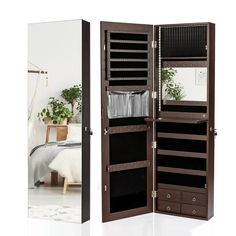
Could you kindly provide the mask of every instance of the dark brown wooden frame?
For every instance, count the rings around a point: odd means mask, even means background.
[[[108,128],[110,134],[114,133],[125,132],[133,132],[143,130],[147,130],[147,138],[148,136],[147,144],[150,148],[152,137],[152,127],[148,126],[128,126],[121,128],[109,128],[109,121],[107,117],[107,113],[106,109],[107,105],[107,94],[106,96],[107,89],[111,90],[115,89],[130,90],[143,89],[147,90],[152,91],[152,83],[151,79],[147,81],[147,86],[127,86],[127,88],[116,86],[109,86],[108,81],[106,77],[106,60],[105,62],[106,51],[104,51],[104,44],[106,48],[105,31],[129,31],[141,33],[149,33],[151,39],[153,36],[152,27],[151,25],[129,24],[117,23],[101,22],[101,75],[102,79],[101,82],[101,86],[102,94],[101,92],[102,108],[102,125],[101,123],[102,129],[102,200],[103,222],[122,218],[141,214],[151,212],[153,207],[152,204],[151,192],[152,190],[152,158],[150,154],[151,149],[147,148],[147,163],[143,166],[148,166],[147,171],[147,176],[148,181],[147,192],[151,193],[147,201],[147,206],[130,210],[114,213],[109,213],[109,186],[109,171],[107,171],[107,167],[109,164],[109,134],[104,136],[104,130]],[[150,99],[149,106],[150,114],[152,114],[152,99]],[[133,169],[128,164],[124,164],[123,168]],[[149,72],[150,79],[152,76],[152,65]],[[153,57],[151,53],[150,58],[151,62]]]
[[[153,92],[157,91],[157,97],[152,100],[152,104],[150,117],[146,119],[149,128],[148,143],[149,144],[147,162],[137,163],[137,166],[124,164],[109,166],[109,135],[104,135],[104,132],[115,133],[133,132],[137,127],[126,126],[121,128],[117,127],[109,128],[109,124],[106,111],[107,103],[107,98],[106,93],[108,86],[110,91],[124,90],[124,87],[120,86],[110,88],[106,76],[106,61],[104,49],[105,41],[105,30],[113,31],[134,32],[144,31],[149,29],[152,25],[131,24],[107,22],[101,22],[101,78],[102,122],[101,121],[102,129],[102,202],[103,222],[140,214],[152,211],[151,206],[146,209],[136,209],[115,213],[109,213],[109,187],[109,172],[117,171],[139,166],[145,166],[149,165],[153,170],[152,176],[149,175],[148,179],[153,186],[154,193],[154,197],[159,196],[158,189],[170,189],[182,191],[189,193],[195,192],[196,194],[200,193],[207,197],[206,202],[206,213],[203,214],[205,208],[199,207],[199,216],[188,214],[192,209],[195,210],[191,205],[186,205],[186,202],[179,203],[179,207],[183,205],[183,214],[179,213],[157,210],[157,206],[156,201],[153,201],[153,210],[162,213],[202,219],[210,219],[214,213],[214,139],[215,135],[214,118],[214,104],[215,50],[215,25],[212,23],[202,23],[159,25],[154,26],[153,39],[156,44],[156,48],[150,53],[153,59],[153,68],[154,78],[151,86]],[[170,60],[162,61],[162,65],[166,67],[207,67],[208,71],[207,90],[207,102],[189,102],[183,101],[179,102],[171,101],[165,101],[165,105],[203,106],[207,107],[207,113],[175,112],[165,112],[167,111],[156,112],[159,105],[159,93],[161,93],[158,83],[159,78],[158,51],[159,41],[156,33],[160,26],[176,26],[180,27],[191,26],[197,26],[202,25],[207,26],[207,56],[203,58],[198,58],[194,61],[195,58],[183,58],[180,62],[177,57]],[[152,142],[160,138],[183,138],[189,140],[203,140],[207,141],[207,149],[206,153],[172,151],[160,150],[157,143],[157,149],[151,147]],[[193,187],[182,186],[178,187],[165,184],[156,183],[156,173],[157,169],[176,173],[189,174],[193,174],[197,176],[206,176],[206,189],[201,189]],[[159,154],[195,157],[206,159],[206,171],[189,170],[178,168],[156,167],[157,159]],[[156,134],[156,128],[159,122],[173,122],[193,124],[207,123],[207,135],[195,135],[185,134],[181,135],[173,133],[169,134],[161,133]],[[125,86],[125,90],[132,90],[129,86]],[[145,129],[145,125],[138,128]],[[150,196],[153,194],[150,188]],[[107,191],[103,190],[106,185]]]
[[[82,20],[82,87],[83,91],[82,96],[82,200],[81,198],[82,206],[82,215],[81,219],[82,223],[88,221],[90,218],[90,137],[91,133],[90,122],[90,23],[86,21]]]

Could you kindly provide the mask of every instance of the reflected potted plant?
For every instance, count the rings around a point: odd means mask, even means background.
[[[183,86],[179,83],[175,83],[174,81],[174,77],[177,72],[177,71],[172,68],[163,68],[161,71],[162,86],[165,86],[165,91],[170,98],[170,99],[174,99],[174,100],[178,101],[182,100],[185,96],[184,91],[182,90],[184,90]]]
[[[76,109],[80,112],[81,112],[82,96],[82,87],[80,83],[79,85],[75,85],[72,87],[71,88],[62,90],[61,95],[61,96],[67,103],[71,105],[71,110],[72,116],[69,121],[71,123],[75,122],[77,119],[75,115],[74,117],[74,111],[76,103],[77,103],[77,105]]]
[[[38,113],[38,118],[44,122],[44,124],[51,124],[52,122],[52,117],[50,111],[48,107],[44,107],[46,108],[43,108],[41,112]]]
[[[68,117],[69,119],[72,115],[71,111],[66,107],[64,103],[53,97],[50,97],[48,103],[46,107],[42,109],[42,110],[38,115],[46,124],[45,119],[46,118],[51,118],[51,123],[53,124],[57,124],[66,125],[67,123]],[[46,115],[46,117],[44,116]]]

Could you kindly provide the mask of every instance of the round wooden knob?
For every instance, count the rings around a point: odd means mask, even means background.
[[[192,210],[192,214],[194,215],[198,212],[196,210]]]
[[[197,198],[196,200],[196,197],[193,197],[192,200],[192,202],[196,202]]]
[[[168,205],[166,208],[167,211],[170,211],[171,209],[170,205],[169,207]]]

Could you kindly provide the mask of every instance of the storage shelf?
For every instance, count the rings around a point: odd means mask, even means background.
[[[195,192],[203,193],[207,193],[207,189],[203,188],[190,187],[186,186],[177,185],[167,184],[158,183],[157,185],[159,190],[159,188],[170,189],[182,191]]]
[[[163,100],[162,103],[164,105],[182,106],[207,106],[207,102],[205,101],[192,101],[184,100],[180,101],[172,100]]]
[[[108,91],[145,91],[150,89],[150,86],[145,86],[139,85],[141,86],[107,86],[106,89]]]
[[[148,59],[129,59],[123,58],[125,59],[121,58],[113,58],[108,60],[111,62],[148,62]]]
[[[132,49],[134,50],[130,49],[125,50],[127,49],[110,49],[110,52],[123,52],[130,53],[128,52],[133,53],[148,53],[148,50],[140,50],[134,49],[136,50]]]
[[[110,172],[114,172],[128,170],[142,168],[149,167],[151,164],[152,163],[148,160],[144,160],[146,161],[139,161],[126,163],[110,165],[107,166],[107,171]]]
[[[157,170],[163,172],[175,173],[182,174],[194,175],[199,176],[206,176],[206,171],[197,170],[189,169],[177,168],[169,167],[165,167],[159,166]]]
[[[171,61],[176,60],[207,60],[207,57],[203,56],[204,57],[161,57],[161,60],[173,60]]]
[[[144,68],[110,68],[110,71],[148,71],[148,68],[146,67]]]
[[[124,133],[139,132],[146,131],[151,128],[147,125],[130,125],[128,126],[123,126],[113,127],[109,127],[108,132],[110,134]]]
[[[164,122],[177,123],[181,123],[198,124],[203,123],[208,121],[208,119],[204,118],[189,118],[173,117],[160,117],[155,119],[151,118],[146,118],[145,121],[150,122]]]
[[[183,156],[186,157],[201,158],[205,159],[207,158],[207,154],[205,153],[191,152],[181,151],[177,151],[167,150],[157,149],[157,154],[161,155],[176,156],[181,156],[179,157]]]
[[[110,39],[109,42],[114,43],[126,43],[141,44],[146,44],[149,42],[147,41],[133,40],[120,40]]]
[[[147,80],[150,78],[146,77],[115,77],[107,79],[110,81],[120,81],[120,80],[124,81],[133,80],[131,81],[140,80]]]
[[[187,134],[171,133],[157,132],[157,137],[160,138],[167,138],[180,139],[195,140],[201,140],[205,141],[207,140],[207,136],[205,135],[197,135]]]

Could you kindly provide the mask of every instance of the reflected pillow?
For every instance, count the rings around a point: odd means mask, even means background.
[[[73,142],[81,142],[82,130],[82,125],[80,124],[69,124],[68,127],[68,132],[66,141]]]

